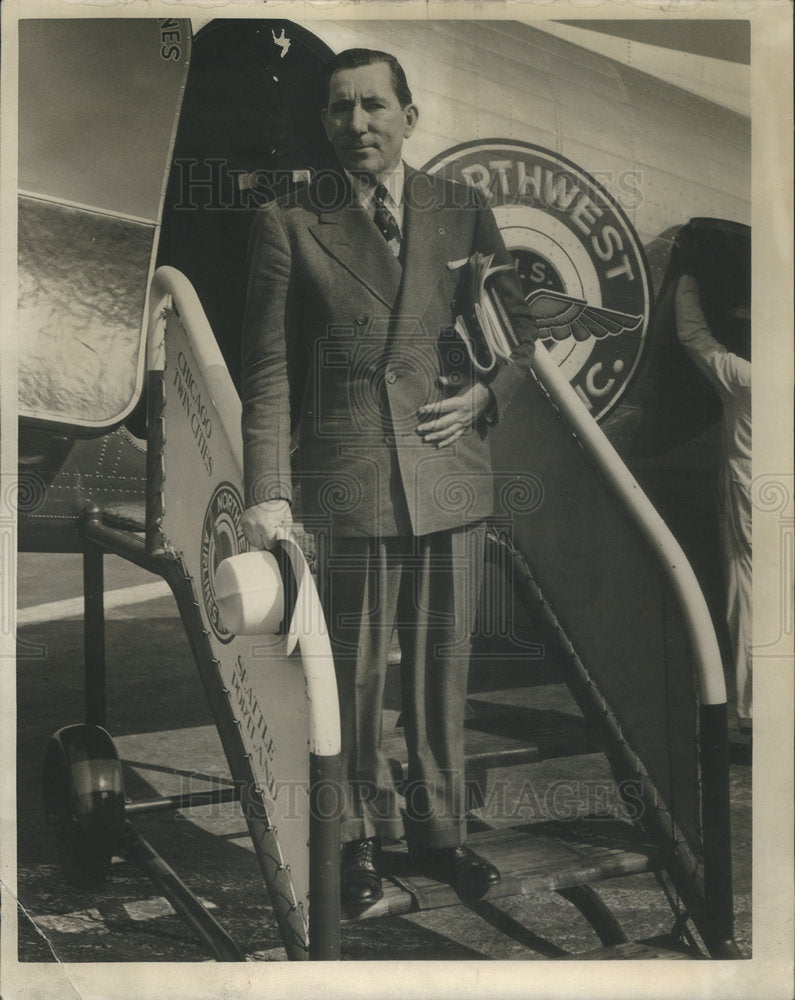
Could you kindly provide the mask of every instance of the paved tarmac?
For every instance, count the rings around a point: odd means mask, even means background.
[[[49,735],[61,726],[82,720],[82,624],[79,604],[57,604],[81,595],[81,562],[78,556],[21,554],[17,591],[21,615],[18,685],[18,778],[19,958],[30,962],[201,962],[211,957],[149,881],[128,861],[116,858],[101,888],[83,892],[64,883],[42,814],[41,759]],[[126,589],[158,584],[151,576],[114,557],[106,557],[106,591],[120,591],[117,605],[107,612],[108,727],[123,762],[126,793],[132,799],[227,784],[231,779],[172,599],[159,591]],[[581,955],[601,946],[594,929],[561,894],[547,892],[497,900],[487,915],[467,904],[342,925],[342,957],[346,960],[425,959],[473,959],[544,960]],[[136,826],[233,936],[249,961],[282,961],[285,955],[239,807],[231,803],[136,818]],[[571,784],[578,807],[617,807],[617,798],[605,757],[594,748],[591,752],[489,771],[485,810],[473,814],[474,825],[542,822],[556,817],[553,790],[563,780]],[[572,733],[583,725],[567,691],[545,663],[480,663],[472,670],[472,710],[501,713],[531,730],[537,719],[555,720]],[[732,747],[731,790],[736,940],[745,958],[751,955],[751,767],[730,713]],[[670,933],[674,917],[652,873],[600,881],[598,891],[632,941]],[[392,733],[397,716],[396,684],[388,690],[385,726]],[[513,928],[509,937],[496,924]]]

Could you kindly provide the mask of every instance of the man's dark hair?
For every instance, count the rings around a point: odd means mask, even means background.
[[[338,53],[323,67],[320,77],[320,98],[322,107],[327,107],[328,103],[331,77],[336,71],[381,63],[387,64],[390,69],[393,87],[401,107],[403,108],[412,103],[412,95],[403,68],[394,56],[383,51],[360,48],[353,48]]]

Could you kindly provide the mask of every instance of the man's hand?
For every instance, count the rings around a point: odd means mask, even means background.
[[[245,509],[242,516],[241,523],[245,538],[252,547],[258,549],[270,549],[276,540],[277,536],[280,532],[289,532],[292,522],[291,505],[285,500],[275,500],[263,502]]]
[[[416,429],[426,442],[435,443],[438,448],[446,447],[459,438],[486,410],[492,398],[489,389],[481,382],[477,381],[438,403],[424,405],[419,408],[418,415],[421,421]],[[440,376],[438,382],[444,389],[457,383],[448,376]]]

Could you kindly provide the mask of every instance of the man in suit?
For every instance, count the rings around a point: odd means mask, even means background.
[[[262,207],[252,228],[250,280],[243,336],[242,396],[246,507],[242,525],[251,546],[266,547],[292,522],[292,504],[300,492],[300,520],[317,538],[320,584],[334,652],[340,698],[343,748],[342,898],[349,905],[368,905],[382,896],[379,862],[380,841],[406,834],[417,868],[470,895],[480,895],[501,878],[497,869],[465,846],[463,727],[470,639],[482,576],[485,519],[493,509],[488,434],[522,380],[531,359],[535,332],[513,269],[500,275],[501,292],[520,340],[513,363],[496,367],[486,380],[477,378],[452,327],[463,301],[468,257],[477,252],[495,254],[495,263],[511,263],[492,214],[474,190],[409,169],[400,155],[419,118],[401,66],[387,53],[358,49],[339,53],[325,69],[321,118],[341,166],[294,194]],[[390,637],[396,625],[400,644],[402,708],[409,763],[408,783],[399,796],[381,746],[381,719]],[[291,469],[291,436],[298,441]]]

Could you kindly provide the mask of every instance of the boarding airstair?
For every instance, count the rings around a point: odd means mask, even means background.
[[[479,900],[464,900],[449,887],[411,871],[404,843],[385,845],[385,898],[361,913],[339,912],[338,826],[316,806],[325,782],[334,781],[336,707],[311,695],[307,658],[282,646],[284,636],[235,636],[225,631],[213,590],[219,563],[245,548],[241,534],[239,401],[195,293],[179,271],[159,269],[150,292],[146,503],[139,521],[93,506],[79,525],[86,565],[87,723],[59,730],[48,748],[46,767],[48,813],[70,877],[100,887],[115,854],[122,853],[142,867],[219,960],[241,960],[245,954],[135,828],[135,814],[239,797],[288,958],[338,958],[341,924],[462,906],[504,933],[551,958],[573,956],[506,912],[503,901],[555,892],[590,922],[602,946],[589,957],[738,957],[732,934],[725,687],[714,632],[692,572],[664,526],[545,354],[507,414],[495,448],[495,483],[500,505],[489,532],[490,586],[510,595],[510,615],[525,619],[525,642],[506,646],[515,686],[522,655],[529,678],[540,648],[554,664],[556,699],[571,697],[564,711],[471,696],[466,732],[471,845],[500,868],[503,880]],[[104,656],[101,565],[105,553],[114,553],[164,577],[171,586],[231,772],[234,788],[140,805],[125,802],[120,763],[104,723]],[[607,762],[616,793],[610,807],[507,823],[489,819],[490,776],[556,761],[576,773],[596,759]],[[671,932],[652,941],[634,941],[599,896],[598,883],[633,875],[654,877],[671,907]],[[386,738],[398,783],[406,774],[398,726]],[[279,787],[299,784],[306,809],[286,809]],[[536,427],[532,456],[516,448],[516,426]],[[500,662],[496,643],[479,652],[481,662]],[[536,482],[544,482],[544,503],[531,490]],[[589,520],[583,520],[582,495],[588,495]]]

